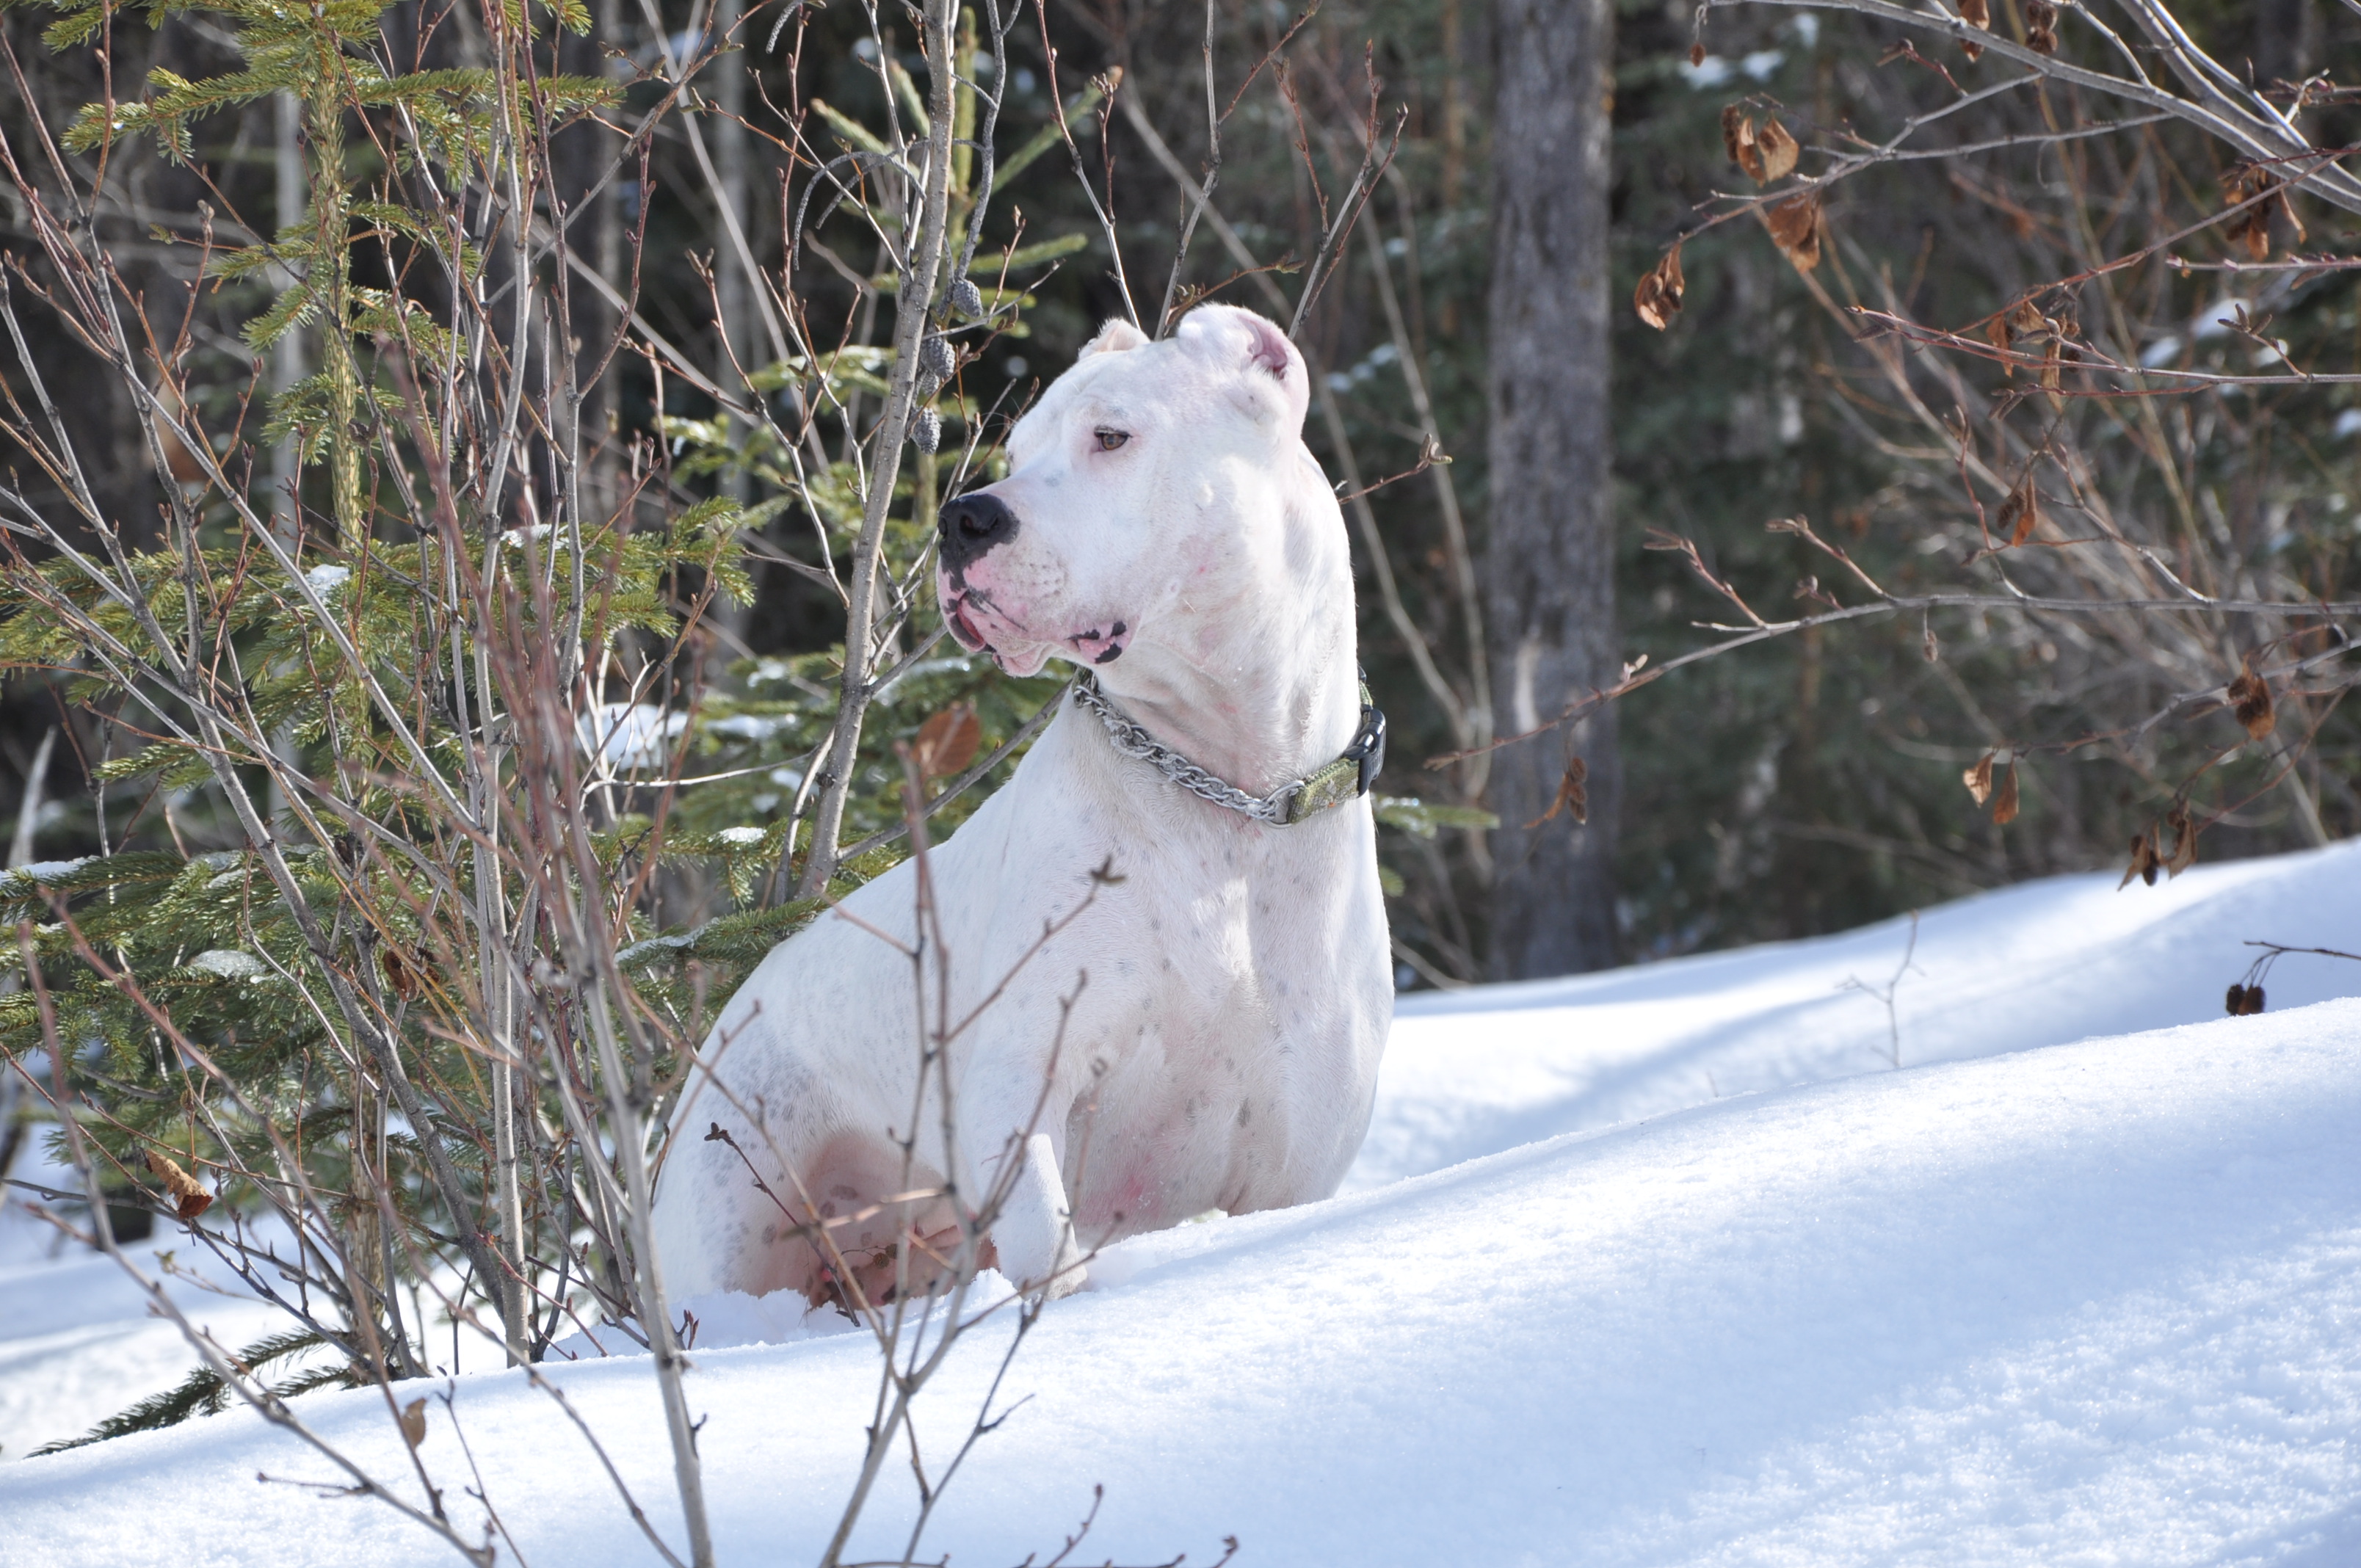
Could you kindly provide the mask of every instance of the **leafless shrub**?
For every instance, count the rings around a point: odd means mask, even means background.
[[[2021,32],[1996,31],[1983,5],[1916,10],[1872,0],[1830,5],[1887,47],[1875,89],[1891,127],[1857,130],[1757,93],[1723,111],[1724,149],[1749,183],[1711,196],[1634,293],[1634,312],[1652,327],[1675,330],[1685,288],[1714,265],[1705,237],[1736,220],[1755,219],[1845,342],[1848,357],[1813,378],[1827,414],[1899,477],[1872,507],[1918,536],[1928,566],[1957,562],[1955,584],[1872,575],[1826,530],[1801,516],[1766,524],[1802,547],[1797,610],[1767,611],[1686,536],[1657,537],[1737,618],[1700,623],[1718,641],[1641,668],[1550,718],[1548,731],[1699,661],[1851,621],[1907,617],[1921,629],[1925,659],[1958,693],[1971,801],[2006,826],[2046,764],[2085,753],[2119,762],[2155,813],[2131,842],[2131,875],[2175,874],[2195,860],[2200,836],[2275,795],[2311,842],[2325,841],[2320,794],[2345,788],[2313,755],[2315,739],[2357,676],[2347,658],[2357,604],[2335,592],[2335,568],[2229,524],[2222,491],[2266,499],[2279,486],[2266,433],[2359,377],[2319,367],[2326,343],[2276,336],[2269,321],[2356,265],[2336,251],[2281,253],[2309,237],[2298,211],[2361,211],[2350,148],[2307,134],[2344,96],[2330,82],[2249,82],[2206,53],[2162,0],[2027,12]],[[1929,161],[1993,214],[1992,227],[2038,270],[1973,320],[1937,326],[1913,313],[1916,288],[1849,236],[1845,199],[1888,170]],[[1939,626],[2023,645],[2051,670],[2029,703],[1948,674]],[[1700,39],[1747,1],[1716,0],[1696,13]],[[2203,307],[2216,279],[2254,297]]]

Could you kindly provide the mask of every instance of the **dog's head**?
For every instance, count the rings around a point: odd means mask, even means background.
[[[1109,664],[1144,637],[1193,658],[1206,653],[1241,629],[1221,623],[1256,598],[1239,591],[1251,583],[1286,580],[1293,499],[1325,485],[1300,437],[1310,389],[1304,360],[1278,327],[1249,311],[1208,304],[1190,313],[1171,338],[1153,343],[1128,323],[1110,322],[1010,433],[1008,477],[945,504],[939,517],[939,594],[950,632],[966,650],[987,652],[1009,674],[1034,674],[1053,655],[1087,664]]]

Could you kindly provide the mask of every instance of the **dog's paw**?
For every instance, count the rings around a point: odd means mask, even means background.
[[[994,1227],[994,1242],[1001,1270],[1027,1299],[1056,1299],[1081,1288],[1085,1277],[1083,1258],[1075,1242],[1065,1194],[1050,1139],[1044,1133],[1029,1136],[1022,1152],[1023,1167],[1007,1194]]]
[[[1025,1293],[1029,1297],[1037,1297],[1044,1301],[1060,1299],[1082,1290],[1088,1282],[1087,1269],[1078,1257],[1066,1262],[1043,1283],[1028,1286]]]
[[[1060,1237],[1053,1257],[1014,1268],[1005,1251],[998,1259],[1000,1271],[1019,1295],[1030,1300],[1057,1300],[1082,1289],[1088,1283],[1087,1265],[1068,1234]]]

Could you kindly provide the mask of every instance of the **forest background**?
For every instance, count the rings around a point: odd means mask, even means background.
[[[1839,929],[2028,876],[2125,866],[2125,898],[2194,862],[2321,843],[2361,829],[2351,688],[2361,334],[2356,279],[2361,3],[1981,0],[1915,13],[1879,0],[1610,5],[1609,0],[1026,5],[225,0],[124,10],[104,0],[2,5],[0,280],[0,808],[16,823],[0,893],[16,940],[0,970],[0,1170],[39,1132],[81,1183],[29,1195],[110,1251],[169,1216],[296,1326],[235,1353],[181,1320],[204,1365],[94,1437],[245,1400],[299,1431],[294,1392],[425,1376],[465,1322],[528,1367],[588,1318],[642,1325],[697,1562],[708,1560],[693,1424],[650,1224],[696,1047],[748,969],[780,938],[972,811],[1060,705],[1062,673],[1015,680],[947,641],[930,587],[939,500],[1005,469],[1007,423],[1110,318],[1160,333],[1204,297],[1283,321],[1312,370],[1311,442],[1353,534],[1367,675],[1393,725],[1378,840],[1404,988],[1548,974]],[[974,1285],[1005,1190],[921,1173],[911,1134],[896,1200],[957,1215],[953,1296]],[[965,1331],[830,1264],[907,1409],[896,1356]],[[2224,956],[2231,1012],[2261,1011],[2269,951]],[[913,1042],[952,1123],[949,1010]],[[954,990],[940,950],[909,952],[920,1002]],[[892,1449],[898,1414],[869,1429],[868,1479]]]
[[[1496,814],[1498,832],[1398,809],[1381,837],[1406,986],[1543,972],[1829,931],[2027,876],[2120,865],[2134,837],[2188,804],[2189,772],[2239,739],[2220,702],[2141,723],[2182,690],[2225,682],[2268,637],[2244,624],[2187,637],[2011,613],[1881,619],[1781,637],[1635,692],[1581,734],[1434,770],[1421,764],[1512,729],[1501,619],[1541,566],[1523,538],[1494,538],[1500,148],[1532,146],[1497,116],[1498,12],[1459,0],[1327,0],[1312,9],[1063,0],[1010,37],[1008,119],[1031,127],[1057,94],[1089,98],[1075,153],[1037,158],[1005,187],[986,246],[1027,247],[1022,321],[962,359],[961,393],[979,409],[1014,409],[1123,303],[1098,204],[1109,211],[1139,313],[1152,314],[1188,208],[1173,174],[1207,167],[1205,49],[1226,97],[1214,214],[1263,265],[1318,257],[1373,133],[1393,148],[1298,335],[1321,388],[1305,436],[1347,499],[1362,586],[1364,662],[1394,730],[1385,793]],[[1974,579],[1982,515],[1956,453],[1908,411],[1849,302],[1953,325],[1981,322],[2036,284],[2132,251],[2223,206],[2224,151],[2172,126],[1874,167],[1829,196],[1825,267],[1802,272],[1760,225],[1720,225],[1686,245],[1686,311],[1659,333],[1623,303],[1669,245],[1746,183],[1724,112],[1877,137],[1972,70],[1954,50],[1895,51],[1899,32],[1861,17],[1761,6],[1704,14],[1676,3],[1565,6],[1565,25],[1613,41],[1608,186],[1585,192],[1579,158],[1523,172],[1608,214],[1607,251],[1519,286],[1613,305],[1610,329],[1520,337],[1517,365],[1569,367],[1542,416],[1577,442],[1606,430],[1612,468],[1533,477],[1579,512],[1590,684],[1697,647],[1724,606],[1658,535],[1692,540],[1713,572],[1773,613],[1816,595],[1828,561],[1769,521],[1802,516],[1892,588]],[[635,269],[641,320],[725,381],[724,323],[746,370],[771,357],[719,220],[729,205],[759,267],[782,263],[789,121],[883,108],[857,6],[806,10],[801,49],[760,10],[691,105],[709,151],[667,123],[638,177],[611,181],[576,225],[577,250],[620,281]],[[2194,582],[2305,599],[2349,594],[2356,529],[2350,456],[2361,418],[2351,387],[2204,390],[2091,435],[2095,477]],[[2105,280],[2107,327],[2146,365],[2241,367],[2259,351],[2246,311],[2310,371],[2361,370],[2351,275],[2208,271],[2250,248],[2220,224]],[[189,165],[125,143],[114,178],[115,258],[132,288],[187,279],[208,208],[266,214],[288,199],[289,122],[267,103],[203,120]],[[2282,694],[2281,738],[2224,760],[2197,803],[2209,858],[2279,850],[2361,828],[2354,732],[2329,688]],[[699,674],[753,715],[844,638],[807,521],[774,505],[755,541],[751,603],[719,603],[701,635]],[[725,494],[758,506],[781,495],[715,401],[654,356],[617,355],[588,415],[615,454],[642,439],[668,463],[660,510]],[[48,49],[37,11],[4,16],[31,93],[0,111],[15,146],[159,67],[195,79],[236,63],[221,30],[194,13],[116,28],[108,54]],[[63,726],[16,860],[89,853],[101,840],[90,776],[112,742],[50,683],[18,678],[0,703],[0,814],[17,816],[46,737]],[[2361,16],[2333,5],[2193,1],[2173,11],[2211,54],[2257,84],[2295,83],[2354,54]],[[67,371],[80,349],[60,334],[31,344],[92,451],[101,504],[134,527],[163,508],[139,413],[114,379]],[[560,63],[644,95],[664,27],[688,27],[688,5],[599,3]],[[198,295],[191,385],[216,430],[232,424],[253,357],[237,335],[266,296],[231,283]],[[199,788],[118,806],[109,847],[235,848],[239,828]],[[741,748],[735,777],[694,794],[697,821],[770,827],[797,797]],[[873,257],[803,258],[796,284],[878,342]],[[2068,91],[1980,106],[1953,145],[2054,126]],[[1229,252],[1199,237],[1185,281],[1270,310]],[[2020,804],[2003,826],[1961,777],[1996,753]],[[555,144],[582,181],[612,149],[587,125]],[[1538,822],[1576,750],[1587,760],[1587,801]],[[1999,366],[1968,367],[1960,406],[2022,389]],[[1038,699],[978,697],[994,747]],[[916,734],[924,697],[886,708],[879,745]],[[1553,885],[1517,900],[1493,892],[1539,866]],[[2016,0],[2002,0],[1995,36],[2026,36]],[[265,451],[254,488],[286,488]],[[695,877],[668,894],[695,920]],[[2331,221],[2313,250],[2349,248]],[[588,334],[612,324],[586,294]]]

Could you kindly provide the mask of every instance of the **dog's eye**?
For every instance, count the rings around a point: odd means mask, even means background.
[[[1124,445],[1130,438],[1129,433],[1113,428],[1101,427],[1094,432],[1100,450],[1112,451]]]

